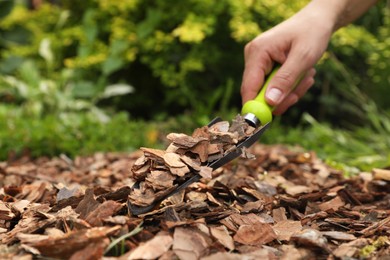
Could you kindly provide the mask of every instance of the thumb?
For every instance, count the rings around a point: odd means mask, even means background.
[[[278,106],[293,89],[296,85],[303,74],[310,68],[310,64],[305,64],[302,61],[302,56],[294,55],[290,55],[280,68],[269,82],[269,86],[266,91],[265,96],[267,103],[272,106]]]

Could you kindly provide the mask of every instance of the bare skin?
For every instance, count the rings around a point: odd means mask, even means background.
[[[332,35],[336,30],[350,23],[359,17],[378,1],[376,0],[312,0],[310,3],[290,18],[258,36],[246,45],[244,50],[245,66],[241,88],[241,92],[243,103],[247,101],[255,98],[264,82],[264,78],[272,69],[275,63],[282,64],[282,66],[271,81],[266,93],[266,101],[271,105],[276,107],[273,113],[276,115],[284,113],[289,107],[297,102],[307,91],[314,83],[315,70],[314,67],[325,51]],[[295,83],[302,75],[303,78],[295,89],[291,91]]]

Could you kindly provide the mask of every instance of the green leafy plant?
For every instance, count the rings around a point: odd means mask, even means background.
[[[12,9],[14,5],[14,1],[10,0],[3,0],[1,1],[0,2],[0,19],[1,19],[8,15]]]
[[[104,253],[107,254],[112,250],[115,248],[116,253],[114,254],[118,256],[125,254],[125,250],[123,242],[128,238],[137,234],[143,230],[142,223],[143,225],[142,221],[141,223],[134,228],[134,229],[127,233],[117,238],[112,240],[112,241],[106,249]],[[118,249],[119,246],[119,251]]]
[[[16,5],[8,16],[0,22],[0,28],[3,32],[0,70],[12,74],[24,59],[33,59],[38,67],[48,74],[58,74],[64,67],[73,71],[73,83],[78,94],[87,98],[103,91],[105,86],[125,82],[132,84],[137,94],[129,97],[114,99],[110,102],[117,109],[125,109],[135,116],[148,118],[179,114],[184,110],[196,111],[200,118],[211,111],[221,109],[222,103],[220,99],[227,86],[234,86],[227,100],[229,106],[237,106],[239,102],[239,89],[243,64],[242,52],[244,44],[260,33],[289,17],[309,1],[305,0],[290,2],[280,0],[254,1],[226,0],[210,2],[202,0],[193,0],[172,4],[168,0],[142,1],[131,0],[120,3],[102,0],[78,2],[66,0],[60,6],[45,4],[35,11],[30,11],[20,5]],[[332,66],[331,55],[335,56],[345,64],[354,77],[360,77],[359,87],[376,85],[378,97],[383,97],[384,86],[388,84],[387,73],[390,66],[385,62],[389,48],[387,41],[389,35],[388,24],[389,15],[384,3],[378,3],[377,7],[354,26],[346,27],[335,34],[330,45],[329,54],[324,56],[323,63],[318,66],[318,87],[322,91],[311,94],[311,98],[307,99],[310,107],[314,100],[320,112],[327,117],[337,116],[337,112],[325,110],[328,104],[318,93],[325,93],[328,85],[332,86],[332,91],[327,93],[331,99],[339,99],[338,86],[343,84],[336,67]],[[53,54],[40,51],[43,45],[50,45]]]
[[[74,156],[78,153],[85,154],[100,150],[128,150],[147,142],[147,137],[142,135],[135,138],[136,131],[142,128],[142,122],[134,121],[130,122],[126,113],[118,113],[114,115],[109,111],[109,107],[99,107],[97,103],[120,96],[131,94],[133,90],[132,86],[124,84],[117,84],[106,86],[102,92],[83,93],[73,81],[74,71],[65,68],[52,79],[44,77],[33,60],[24,60],[17,69],[15,75],[0,75],[0,120],[1,129],[0,134],[1,138],[0,145],[1,149],[0,158],[5,159],[11,151],[20,153],[28,149],[33,156],[64,153]],[[40,53],[49,68],[52,61],[52,53],[47,43],[42,43]],[[124,136],[120,129],[126,130],[133,133],[133,136]]]

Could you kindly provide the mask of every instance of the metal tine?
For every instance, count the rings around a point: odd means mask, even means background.
[[[220,117],[215,117],[214,119],[209,122],[207,126],[209,127],[215,124],[216,123],[223,121]]]
[[[242,148],[248,148],[258,141],[261,135],[269,128],[270,124],[271,123],[267,123],[267,124],[257,130],[249,137],[237,145],[236,149],[235,149],[216,161],[214,161],[209,165],[208,166],[212,168],[214,170],[226,164],[234,159],[238,157],[242,154]]]

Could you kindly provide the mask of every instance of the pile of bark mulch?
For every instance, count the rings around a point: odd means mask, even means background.
[[[327,166],[311,152],[280,146],[266,146],[258,144],[250,150],[256,159],[238,159],[213,172],[211,179],[203,179],[166,200],[156,210],[141,216],[132,216],[128,209],[130,190],[135,181],[132,177],[131,169],[135,161],[144,154],[140,151],[129,154],[96,154],[90,157],[82,157],[71,160],[65,156],[32,160],[27,158],[12,162],[0,162],[0,259],[56,258],[61,259],[205,259],[349,259],[357,258],[390,259],[390,170],[376,169],[349,179],[344,178],[342,173]]]

